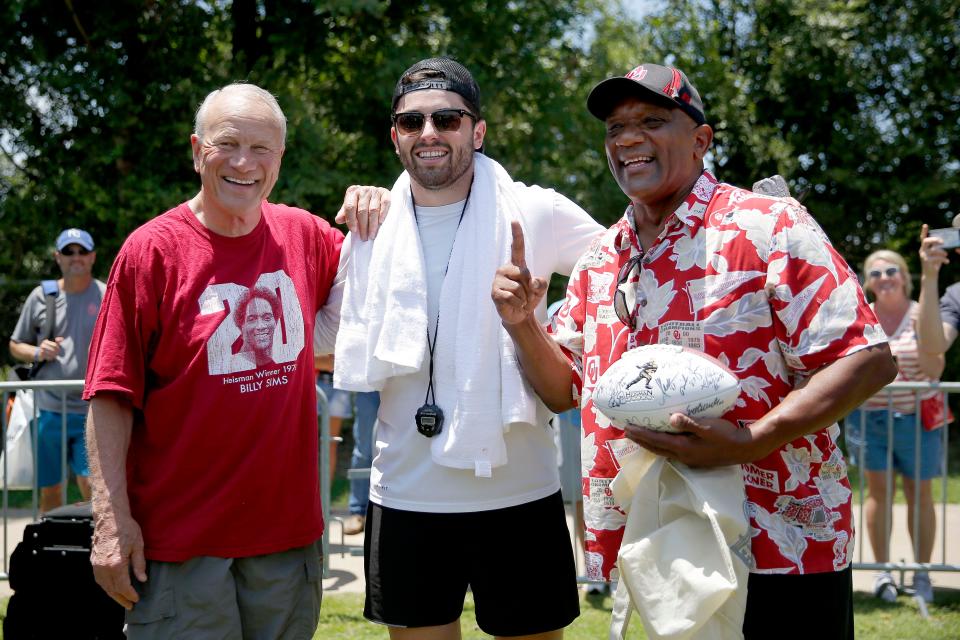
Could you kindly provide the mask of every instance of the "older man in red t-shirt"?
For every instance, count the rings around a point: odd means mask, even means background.
[[[150,221],[129,235],[113,265],[91,347],[84,398],[91,400],[88,439],[95,520],[92,560],[96,579],[111,597],[127,608],[128,638],[248,637],[299,638],[311,636],[318,621],[320,601],[320,557],[315,543],[323,531],[317,465],[317,422],[312,361],[315,321],[321,337],[332,347],[339,315],[340,294],[331,290],[344,234],[308,212],[266,201],[278,177],[285,140],[285,118],[273,95],[251,84],[233,84],[211,93],[199,108],[191,141],[201,188],[196,196]]]

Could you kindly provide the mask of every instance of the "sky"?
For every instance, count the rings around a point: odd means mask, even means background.
[[[647,13],[656,8],[659,3],[659,0],[621,0],[623,5],[632,16],[636,18],[642,17]]]

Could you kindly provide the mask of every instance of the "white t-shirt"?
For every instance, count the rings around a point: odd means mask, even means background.
[[[371,478],[370,500],[383,506],[397,509],[439,513],[471,512],[509,507],[546,497],[559,490],[556,450],[548,422],[550,414],[544,410],[537,425],[516,425],[505,435],[508,463],[495,469],[492,478],[477,478],[473,470],[460,470],[436,464],[431,457],[431,440],[418,433],[414,419],[417,409],[424,404],[428,383],[429,357],[417,373],[390,379],[382,389]],[[554,272],[569,275],[580,256],[603,228],[578,206],[554,191],[516,183],[517,195],[523,213],[531,262],[527,265],[534,275],[548,277]],[[432,336],[435,332],[441,287],[464,202],[439,207],[416,207],[418,226],[427,269],[428,309]],[[541,303],[538,314],[544,320],[545,303]],[[444,380],[434,379],[435,385],[449,384]]]

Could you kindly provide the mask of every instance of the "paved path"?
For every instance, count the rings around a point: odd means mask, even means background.
[[[329,524],[330,540],[329,567],[323,583],[325,593],[364,592],[363,555],[353,555],[352,550],[362,550],[363,534],[348,536],[343,534],[335,513],[334,521]],[[946,560],[942,558],[942,527],[939,505],[937,510],[938,530],[933,561],[960,565],[960,505],[947,505],[947,539]],[[912,558],[912,551],[906,531],[906,508],[902,505],[895,505],[891,557],[895,561]],[[31,521],[30,511],[26,510],[11,510],[8,515],[6,531],[7,558],[22,537],[24,527]],[[931,575],[935,588],[948,588],[960,590],[960,572],[937,572]],[[873,572],[866,570],[854,571],[854,590],[868,592],[872,590]],[[854,557],[856,562],[871,562],[873,558],[868,545],[861,550],[861,543],[865,538],[858,526],[857,544]],[[0,598],[9,596],[11,592],[5,580],[0,582]],[[860,514],[855,504],[855,516],[859,522]],[[568,518],[568,526],[573,527],[572,518]]]

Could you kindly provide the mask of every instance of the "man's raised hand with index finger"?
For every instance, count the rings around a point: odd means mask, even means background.
[[[519,222],[515,220],[511,222],[512,243],[510,263],[503,265],[497,270],[493,285],[491,296],[505,325],[514,325],[534,316],[535,310],[547,291],[547,281],[541,277],[534,277],[527,267],[525,256],[525,242],[522,228]]]
[[[512,239],[510,262],[497,269],[493,284],[491,295],[504,326],[516,345],[518,357],[525,376],[543,401],[553,411],[558,413],[574,407],[570,362],[536,318],[535,310],[547,291],[547,281],[541,277],[534,277],[527,268],[525,256],[525,241],[522,228],[518,221],[513,221],[511,225]]]

